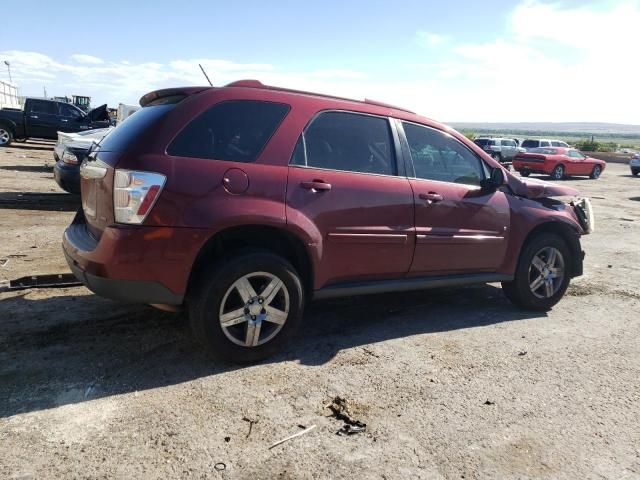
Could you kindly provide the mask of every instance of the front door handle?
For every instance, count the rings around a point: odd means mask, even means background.
[[[423,200],[425,200],[430,204],[439,202],[443,200],[443,196],[435,192],[429,192],[427,193],[423,193],[419,194],[419,198]]]
[[[34,119],[38,119],[39,117],[36,115],[31,115],[30,118]]]
[[[315,179],[313,181],[303,182],[300,184],[302,188],[314,191],[328,191],[332,188],[331,184],[325,182],[321,180]]]

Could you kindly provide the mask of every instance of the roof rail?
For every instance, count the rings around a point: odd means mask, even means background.
[[[416,113],[412,111],[402,107],[400,107],[386,103],[366,98],[365,97],[364,103],[370,104],[383,107],[391,108],[397,110],[404,111],[408,113],[414,114]]]
[[[227,87],[233,87],[256,88],[280,91],[292,93],[302,94],[347,101],[359,103],[363,103],[403,111],[408,113],[415,114],[415,112],[404,108],[381,102],[369,99],[360,100],[327,94],[316,93],[307,91],[292,89],[277,87],[264,84],[258,80],[252,79],[245,79],[232,82],[224,86]]]

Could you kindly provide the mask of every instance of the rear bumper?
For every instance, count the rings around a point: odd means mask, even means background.
[[[107,227],[102,233],[100,240],[95,239],[88,230],[82,211],[79,211],[74,221],[65,231],[63,237],[63,250],[68,264],[75,276],[92,291],[104,297],[127,302],[158,304],[179,305],[183,303],[193,263],[206,237],[205,233],[194,229],[144,226],[135,227],[117,226]]]
[[[79,165],[68,165],[61,161],[58,161],[54,166],[54,178],[57,184],[64,190],[70,193],[76,194],[80,194],[80,180]]]
[[[172,292],[159,282],[149,281],[109,279],[88,273],[80,267],[79,263],[74,260],[65,250],[65,256],[71,270],[77,279],[81,282],[90,290],[100,296],[123,302],[136,303],[178,305],[183,304],[183,296]]]

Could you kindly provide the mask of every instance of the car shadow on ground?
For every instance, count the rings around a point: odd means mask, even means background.
[[[81,204],[81,199],[79,195],[59,192],[51,193],[29,192],[0,192],[0,209],[40,210],[45,211],[77,211]]]
[[[192,338],[184,314],[165,313],[145,306],[122,305],[91,295],[70,295],[66,289],[59,295],[31,301],[25,292],[0,300],[0,311],[5,311],[0,326],[0,418],[115,395],[172,385],[208,376],[231,372],[244,367],[227,365],[209,357]],[[328,363],[342,350],[418,335],[478,327],[541,316],[516,309],[504,298],[500,288],[484,285],[471,287],[331,300],[313,303],[308,306],[302,326],[286,351],[264,362],[265,364],[292,361],[315,366]],[[429,349],[429,340],[425,339],[424,349]]]
[[[0,166],[0,170],[27,172],[45,173],[49,173],[53,171],[53,166],[49,166],[43,165],[44,166],[24,165],[11,165],[7,166]]]
[[[36,144],[30,143],[21,143],[23,144],[13,142],[10,146],[4,148],[11,149],[33,150],[48,151],[53,151],[54,144],[52,142],[51,144],[41,143]]]

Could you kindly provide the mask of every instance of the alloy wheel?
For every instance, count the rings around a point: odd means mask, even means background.
[[[540,250],[533,256],[529,270],[529,287],[534,296],[543,299],[550,298],[558,292],[562,285],[565,273],[565,262],[561,252],[557,249],[553,247],[545,247]]]
[[[289,315],[290,305],[290,297],[287,288],[282,280],[273,274],[266,272],[254,272],[243,276],[234,282],[227,290],[222,300],[218,317],[222,330],[229,340],[238,345],[249,347],[254,347],[265,344],[276,336],[284,326]]]
[[[560,165],[558,165],[553,171],[552,177],[556,180],[560,180],[563,178],[564,174],[564,168]]]
[[[0,128],[0,145],[4,145],[8,143],[10,138],[10,135],[8,131],[4,129]]]

